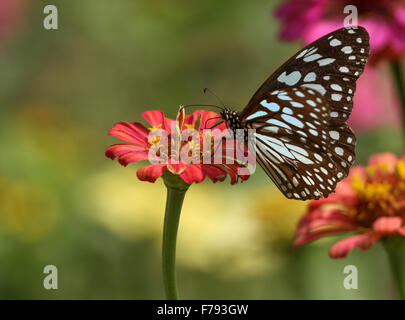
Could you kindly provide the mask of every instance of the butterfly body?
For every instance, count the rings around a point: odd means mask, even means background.
[[[324,198],[333,192],[338,182],[346,177],[355,158],[355,135],[346,123],[353,107],[353,98],[357,80],[363,71],[369,52],[369,35],[363,27],[349,27],[337,30],[317,40],[298,52],[271,75],[255,93],[245,108],[240,112],[225,108],[220,114],[230,130],[245,129],[255,129],[255,145],[257,161],[287,198],[303,200]]]
[[[231,130],[235,132],[237,129],[241,129],[242,127],[240,120],[240,112],[228,108],[224,108],[221,112],[220,114],[223,120],[224,120]]]

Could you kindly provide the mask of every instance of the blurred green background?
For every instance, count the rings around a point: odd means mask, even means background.
[[[161,109],[170,117],[175,117],[179,105],[189,103],[216,103],[213,97],[201,94],[204,87],[212,88],[230,107],[241,109],[264,79],[301,45],[281,43],[277,38],[278,22],[270,15],[278,2],[265,0],[250,1],[236,0],[213,1],[157,0],[62,0],[47,1],[0,0],[0,121],[0,295],[0,299],[164,299],[161,273],[160,248],[165,196],[165,189],[161,181],[151,184],[136,180],[137,164],[124,168],[104,156],[105,148],[118,140],[107,136],[108,131],[117,121],[142,121],[140,114],[148,109]],[[338,238],[328,238],[292,251],[291,245],[297,220],[305,210],[305,203],[286,200],[260,169],[248,182],[231,187],[228,182],[213,184],[207,181],[191,187],[186,197],[178,238],[178,278],[181,297],[187,299],[389,299],[395,297],[385,255],[379,243],[366,252],[353,251],[345,260],[331,260],[327,253],[329,246]],[[357,150],[360,163],[376,151],[400,151],[401,141],[392,129],[360,135]],[[59,29],[55,31],[44,30],[42,10],[47,3],[56,5],[59,12]],[[356,265],[359,271],[359,290],[344,290],[344,265]],[[45,290],[43,268],[50,264],[57,266],[59,275],[58,290]]]

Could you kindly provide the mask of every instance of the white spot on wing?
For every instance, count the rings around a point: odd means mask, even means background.
[[[305,76],[303,81],[306,82],[311,82],[316,80],[316,74],[313,72],[308,73],[306,76]]]
[[[319,60],[316,62],[320,65],[318,66],[324,66],[332,63],[337,59],[331,58],[325,58],[320,60]]]
[[[341,45],[343,43],[339,40],[337,39],[333,39],[330,41],[330,45],[333,47]]]
[[[326,91],[324,87],[322,85],[318,84],[304,84],[300,86],[303,87],[304,87],[313,89],[319,92],[323,95],[327,92]]]
[[[246,118],[246,120],[250,120],[255,118],[267,115],[267,112],[260,110],[250,115]]]
[[[341,51],[345,53],[345,54],[349,54],[353,52],[352,47],[350,46],[346,46],[342,48]]]
[[[273,112],[276,112],[280,110],[280,108],[279,104],[278,104],[274,102],[272,102],[268,103],[267,100],[264,100],[260,102],[261,105],[269,110]]]
[[[298,71],[294,71],[289,74],[289,75],[284,71],[277,79],[279,82],[284,83],[290,86],[295,85],[301,78],[301,73]]]
[[[306,62],[308,62],[316,60],[320,58],[321,58],[323,57],[319,54],[311,54],[313,55],[306,56],[303,60]]]

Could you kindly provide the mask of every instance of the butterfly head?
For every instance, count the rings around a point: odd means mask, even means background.
[[[235,130],[238,129],[242,128],[240,120],[240,113],[236,111],[232,110],[228,108],[224,108],[220,113],[220,114],[222,118],[226,123],[229,128],[233,131],[237,131]]]

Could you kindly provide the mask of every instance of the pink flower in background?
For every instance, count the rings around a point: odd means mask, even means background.
[[[276,17],[282,20],[284,24],[280,35],[282,39],[289,41],[296,40],[302,40],[307,44],[330,32],[339,28],[343,27],[344,18],[348,15],[344,13],[344,7],[348,5],[354,5],[358,10],[359,19],[358,24],[366,28],[370,35],[370,43],[372,59],[379,59],[385,56],[400,58],[405,52],[405,0],[287,0],[284,4],[280,5],[276,11]]]
[[[399,128],[401,124],[401,108],[396,89],[387,64],[379,64],[374,67],[366,67],[364,72],[357,82],[357,87],[353,102],[354,106],[353,111],[348,121],[349,125],[354,128],[358,132],[385,126],[389,127]]]
[[[280,38],[287,41],[300,40],[307,44],[321,37],[326,34],[342,27],[345,18],[344,7],[348,5],[355,5],[358,10],[358,24],[366,28],[370,35],[370,60],[365,69],[364,73],[357,82],[357,89],[354,99],[354,107],[348,123],[358,132],[386,126],[395,127],[400,127],[401,109],[397,92],[388,69],[376,63],[385,59],[397,59],[405,55],[405,0],[287,0],[277,8],[275,14],[283,23]]]
[[[0,0],[0,40],[2,40],[10,35],[15,34],[20,25],[23,21],[22,17],[24,16],[25,10],[28,5],[27,1],[19,0]]]
[[[328,197],[310,202],[308,211],[300,220],[296,234],[295,246],[299,246],[326,235],[347,232],[354,232],[355,234],[337,242],[329,249],[329,255],[333,258],[343,258],[353,249],[357,247],[363,250],[370,248],[376,241],[384,237],[396,234],[405,237],[405,156],[400,159],[390,153],[384,153],[371,156],[367,167],[358,166],[352,169],[348,177],[338,184],[336,192]]]

